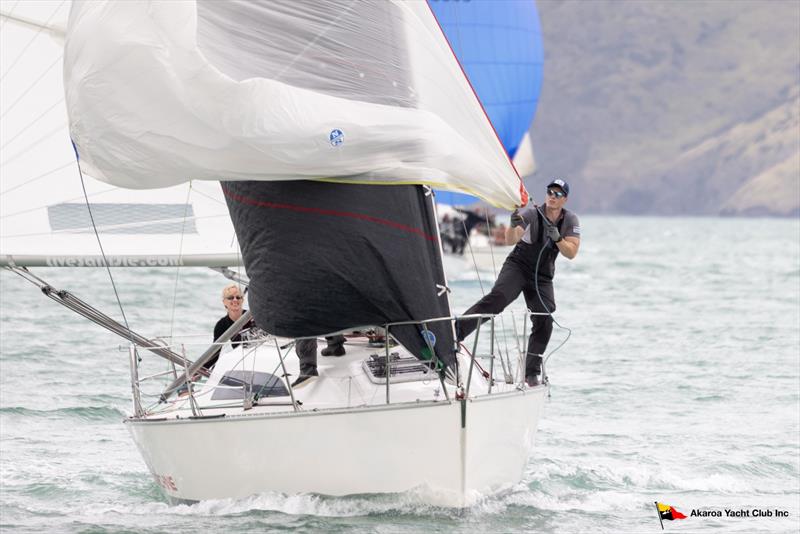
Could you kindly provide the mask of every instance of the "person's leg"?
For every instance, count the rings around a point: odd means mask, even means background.
[[[466,311],[462,315],[479,314],[496,314],[501,312],[512,302],[517,298],[525,284],[526,278],[522,267],[515,263],[507,260],[504,264],[491,291]],[[478,319],[460,319],[457,323],[457,337],[460,342],[478,327]],[[489,319],[483,319],[483,322]]]
[[[303,375],[314,376],[318,375],[317,368],[317,340],[312,338],[313,339],[300,339],[296,341],[295,350],[300,361],[300,374]]]
[[[542,358],[551,337],[553,320],[550,313],[554,312],[556,307],[552,282],[539,280],[538,294],[532,282],[526,285],[523,291],[527,306],[530,311],[535,313],[531,315],[531,333],[529,337],[526,356],[526,380],[532,385],[532,379],[541,375]]]
[[[327,346],[320,352],[324,356],[341,356],[345,354],[344,344],[346,340],[345,336],[341,335],[336,335],[334,336],[326,336]]]
[[[317,379],[318,375],[317,364],[316,360],[317,356],[317,340],[313,338],[311,339],[300,339],[296,341],[295,350],[300,361],[300,373],[296,380],[291,384],[292,388],[297,388],[309,385]]]

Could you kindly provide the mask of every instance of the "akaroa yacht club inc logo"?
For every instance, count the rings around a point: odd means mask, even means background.
[[[752,518],[784,518],[789,517],[789,512],[786,510],[763,508],[724,508],[720,509],[716,508],[712,509],[694,508],[690,511],[688,516],[678,510],[674,507],[670,505],[656,501],[654,502],[662,530],[664,529],[664,520],[672,521],[690,518],[729,518],[733,519]]]

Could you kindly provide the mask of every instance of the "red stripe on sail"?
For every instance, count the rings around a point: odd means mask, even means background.
[[[366,221],[387,226],[420,236],[430,241],[436,241],[436,237],[428,234],[417,228],[412,227],[393,221],[359,213],[334,210],[287,204],[277,203],[259,200],[230,192],[225,186],[222,187],[224,195],[239,203],[265,208],[286,210],[304,213],[312,213],[320,215],[350,218]]]

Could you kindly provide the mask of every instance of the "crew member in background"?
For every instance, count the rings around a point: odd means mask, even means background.
[[[487,221],[490,227],[493,223],[493,217],[488,215],[485,210],[481,209],[480,207],[470,210],[454,207],[453,209],[465,217],[462,219],[456,220],[454,224],[455,236],[453,250],[455,254],[463,254],[473,229],[482,226],[486,226]],[[489,235],[490,228],[487,227],[485,234]]]
[[[526,358],[526,382],[530,387],[541,383],[542,358],[552,333],[552,313],[556,308],[552,281],[555,269],[555,261],[559,253],[571,260],[576,257],[580,243],[580,227],[578,217],[572,212],[564,208],[570,191],[568,183],[561,179],[553,179],[547,187],[545,206],[530,205],[513,212],[510,226],[506,233],[506,244],[517,244],[507,258],[491,291],[463,314],[499,314],[522,293],[529,311],[535,313],[531,315],[532,327],[528,342]],[[458,320],[457,331],[458,340],[461,341],[477,328],[479,320]]]
[[[504,223],[500,223],[499,225],[495,227],[492,231],[492,244],[497,246],[501,246],[506,244],[506,233],[507,229]]]

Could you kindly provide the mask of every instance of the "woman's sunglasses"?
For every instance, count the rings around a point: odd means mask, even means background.
[[[228,296],[227,295],[226,300],[241,300],[244,298],[241,296]]]

